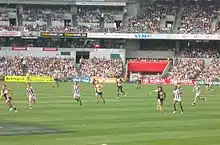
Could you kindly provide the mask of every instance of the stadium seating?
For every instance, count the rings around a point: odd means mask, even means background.
[[[182,57],[189,58],[219,58],[219,54],[217,50],[218,49],[210,48],[206,49],[208,48],[185,48],[181,50],[181,53]]]
[[[131,31],[132,32],[149,32],[153,33],[160,32],[163,30],[160,27],[160,20],[165,18],[166,15],[171,15],[175,17],[177,12],[177,7],[175,3],[171,2],[157,2],[156,0],[156,2],[149,6],[147,5],[146,7],[142,8],[142,10],[136,17],[129,19],[128,25],[127,29]]]
[[[219,5],[213,2],[202,2],[190,1],[185,5],[181,19],[180,24],[178,29],[180,33],[212,33],[213,31],[211,28],[212,22],[214,18],[216,18]]]
[[[211,63],[204,68],[200,74],[197,79],[199,80],[210,81],[215,81],[220,80],[219,78],[220,74],[220,59],[213,59]]]
[[[195,59],[189,58],[190,59],[185,58],[187,59],[179,59],[174,61],[174,63],[173,67],[172,67],[170,72],[168,78],[173,79],[181,80],[196,79],[200,73],[201,73],[205,66],[204,61],[204,59],[194,58]]]
[[[93,58],[91,59],[82,59],[81,68],[81,73],[82,75],[91,77],[94,76],[106,78],[113,78],[117,76],[121,76],[122,74],[123,65],[121,60],[119,59],[115,59],[97,58]]]
[[[141,8],[137,16],[133,17],[129,17],[128,21],[123,21],[123,23],[116,27],[115,22],[115,16],[121,15],[124,16],[125,12],[119,7],[85,7],[81,6],[77,7],[77,25],[73,27],[70,23],[65,25],[64,24],[64,18],[72,19],[72,15],[70,7],[66,6],[54,7],[49,6],[43,7],[30,7],[24,6],[23,10],[20,13],[22,17],[23,25],[27,30],[36,31],[42,30],[45,31],[63,31],[86,32],[137,32],[160,33],[169,33],[173,32],[184,33],[218,33],[220,29],[216,22],[217,22],[218,18],[218,10],[219,6],[216,2],[212,1],[202,2],[192,1],[188,2],[184,5],[179,6],[177,3],[166,1],[156,1],[151,4],[146,5]],[[16,15],[16,9],[11,9],[6,6],[2,7],[0,6],[1,11],[0,14],[0,30],[17,30],[19,26],[7,27],[5,26],[10,26],[9,21],[9,12],[14,12]],[[178,31],[172,31],[174,27],[164,27],[164,22],[167,16],[172,17],[173,25],[175,22],[179,22],[176,27]],[[180,20],[176,19],[180,14]],[[103,29],[101,26],[102,22],[104,25]]]
[[[30,75],[38,75],[42,76],[44,75],[49,76],[53,74],[54,73],[58,73],[61,79],[62,78],[69,78],[77,76],[80,72],[80,75],[90,77],[96,76],[97,77],[104,77],[109,78],[122,75],[122,71],[123,65],[121,60],[119,59],[94,58],[88,59],[82,59],[81,66],[81,68],[78,72],[75,66],[75,62],[74,59],[55,58],[45,57],[27,57],[26,60],[28,68]],[[21,58],[19,57],[1,57],[0,60],[0,76],[5,75],[23,75],[23,73],[21,69],[21,61],[20,63]]]

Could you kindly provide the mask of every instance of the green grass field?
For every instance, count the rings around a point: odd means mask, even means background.
[[[184,105],[185,113],[181,116],[179,111],[176,115],[172,115],[172,103],[171,98],[172,86],[165,86],[167,94],[167,98],[165,102],[165,113],[163,117],[156,109],[156,100],[155,96],[149,96],[148,93],[156,87],[145,85],[140,91],[135,90],[135,85],[126,85],[124,88],[129,95],[125,97],[123,95],[120,99],[116,99],[116,89],[114,84],[105,84],[104,93],[106,100],[106,104],[96,104],[96,99],[94,96],[94,90],[90,84],[81,84],[81,94],[84,105],[81,107],[71,97],[72,92],[70,83],[62,83],[60,88],[51,88],[51,84],[47,83],[37,84],[32,84],[37,93],[38,103],[34,106],[33,110],[29,110],[25,92],[25,84],[14,83],[9,85],[14,91],[14,95],[13,99],[15,104],[18,108],[18,113],[10,112],[2,100],[0,106],[0,145],[100,145],[104,144],[111,145],[220,145],[220,115],[219,111],[220,107],[219,87],[215,87],[215,91],[209,94],[207,102],[199,101],[195,107],[190,106],[194,95],[192,91],[192,86],[187,86],[183,87],[184,93]],[[48,134],[38,133],[37,135],[34,127],[52,129],[58,131],[55,133]],[[29,134],[18,135],[22,130]],[[30,130],[33,130],[32,135]],[[7,133],[7,136],[2,136]]]

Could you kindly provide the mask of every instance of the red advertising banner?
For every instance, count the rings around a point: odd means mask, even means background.
[[[175,84],[176,82],[175,80],[171,79],[143,79],[142,82],[144,84]],[[194,80],[182,80],[177,82],[180,83],[178,84],[187,85],[194,85]]]
[[[27,51],[27,48],[25,47],[12,47],[12,50],[15,51]]]
[[[132,61],[128,63],[128,71],[133,72],[154,72],[159,73],[163,72],[166,67],[168,63],[167,61],[160,61],[156,62],[152,61]]]
[[[21,36],[21,32],[17,31],[0,31],[0,37],[17,37]]]
[[[58,48],[43,48],[43,51],[58,51]]]

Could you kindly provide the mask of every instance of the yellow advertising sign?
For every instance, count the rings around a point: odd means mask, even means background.
[[[46,76],[28,76],[30,77],[24,76],[5,76],[5,82],[54,82],[54,79],[52,77]]]

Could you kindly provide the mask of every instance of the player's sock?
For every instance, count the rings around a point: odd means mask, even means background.
[[[206,101],[208,99],[206,97],[202,97],[204,98],[202,99]]]
[[[180,104],[181,112],[184,112],[182,104]]]
[[[176,104],[174,104],[173,107],[174,109],[173,114],[177,113],[176,112]]]
[[[119,98],[119,92],[117,92],[117,98]]]
[[[80,106],[82,106],[82,103],[80,99]]]
[[[8,104],[9,108],[13,108],[12,104],[10,103]]]

